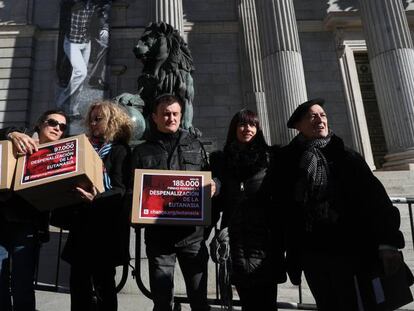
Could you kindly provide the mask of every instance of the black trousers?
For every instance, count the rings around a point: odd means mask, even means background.
[[[172,311],[173,306],[174,288],[174,275],[175,265],[177,258],[184,278],[187,293],[192,311],[204,311],[209,310],[207,299],[207,271],[208,253],[204,241],[200,241],[184,247],[162,246],[150,243],[146,245],[146,249],[149,265],[149,271],[150,287],[153,297],[154,311]]]
[[[0,222],[0,311],[35,311],[35,296],[34,283],[36,263],[39,256],[40,245],[36,230],[33,224]]]
[[[277,310],[277,284],[272,285],[268,284],[260,284],[260,283],[253,286],[245,286],[242,284],[235,284],[241,303],[242,307],[242,311],[273,311]]]
[[[307,252],[304,257],[304,273],[311,291],[316,301],[317,306],[319,311],[359,311],[358,307],[354,263],[354,258],[336,254],[312,252]]]
[[[70,278],[71,307],[71,311],[117,311],[117,297],[115,279],[116,268],[112,266],[99,265],[98,262],[96,267],[90,268],[79,265],[71,265]]]

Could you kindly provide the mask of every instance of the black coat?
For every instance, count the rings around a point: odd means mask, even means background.
[[[130,166],[130,156],[131,154],[129,146],[122,144],[114,143],[111,150],[103,160],[104,165],[111,180],[112,189],[106,191],[97,195],[91,204],[83,204],[76,209],[69,228],[70,233],[62,255],[63,259],[72,264],[89,264],[93,265],[102,263],[112,265],[121,265],[129,261],[129,227],[130,205],[126,203],[125,194],[129,187],[130,175],[131,171]]]
[[[196,137],[185,130],[180,129],[178,141],[170,157],[164,144],[154,133],[143,143],[134,148],[132,158],[132,165],[133,169],[148,169],[196,171],[201,171],[209,169],[206,153],[202,144]],[[199,241],[204,238],[204,227],[200,226],[166,226],[152,225],[145,228],[145,239],[146,243],[154,243],[158,245],[173,246],[179,247],[188,245]]]
[[[0,240],[6,240],[17,231],[21,231],[23,230],[38,235],[41,242],[45,242],[49,240],[49,232],[48,228],[49,224],[49,212],[40,212],[28,202],[12,191],[7,191],[0,193]],[[8,134],[15,131],[24,133],[28,130],[24,128],[8,127],[0,130],[0,140],[6,140]]]
[[[271,234],[270,228],[266,214],[267,210],[264,202],[260,202],[257,196],[270,163],[270,150],[266,145],[259,149],[253,145],[248,151],[230,147],[223,152],[216,152],[210,155],[210,159],[213,175],[221,181],[221,187],[219,195],[213,199],[213,208],[215,212],[222,211],[221,228],[228,227],[232,270],[231,277],[233,284],[253,285],[259,282],[280,283],[286,281],[286,277],[283,252],[278,244],[283,242],[282,236],[278,234]]]
[[[400,218],[398,209],[393,206],[383,186],[373,174],[363,158],[356,152],[344,146],[343,141],[334,134],[327,146],[321,150],[327,160],[330,173],[328,181],[328,188],[330,192],[330,205],[338,215],[337,220],[333,223],[316,226],[311,233],[305,231],[305,212],[302,204],[295,202],[295,191],[297,183],[306,173],[298,167],[303,151],[294,141],[280,150],[276,156],[275,164],[271,169],[265,181],[264,190],[272,202],[272,208],[279,218],[283,219],[287,254],[287,260],[291,278],[297,282],[302,270],[302,254],[306,251],[327,252],[347,255],[352,254],[358,262],[372,262],[378,254],[378,245],[385,244],[400,248],[404,247],[404,238],[399,230]]]

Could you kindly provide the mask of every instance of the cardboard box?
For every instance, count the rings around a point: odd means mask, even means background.
[[[211,172],[199,171],[148,170],[136,169],[135,173],[133,195],[132,218],[132,224],[182,225],[201,225],[208,226],[211,222]]]
[[[15,154],[13,150],[13,146],[11,142],[7,140],[3,141],[0,141],[0,191],[4,191],[12,189],[12,182],[16,166],[17,160]]]
[[[68,206],[81,203],[82,199],[74,190],[76,186],[80,186],[88,190],[93,184],[97,188],[98,192],[104,192],[103,179],[103,164],[100,158],[93,148],[86,136],[82,134],[50,143],[40,145],[37,152],[31,155],[27,155],[19,158],[17,162],[16,175],[14,186],[14,191],[40,210],[51,210],[60,207]]]

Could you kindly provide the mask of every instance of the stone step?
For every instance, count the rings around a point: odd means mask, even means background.
[[[375,171],[374,174],[381,182],[384,186],[389,196],[396,197],[414,197],[414,172],[410,171]]]

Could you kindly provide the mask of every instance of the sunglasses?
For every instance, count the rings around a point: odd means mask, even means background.
[[[66,130],[67,126],[67,124],[65,123],[59,123],[57,120],[53,119],[48,119],[44,121],[48,126],[53,127],[59,126],[60,131],[64,132]]]

